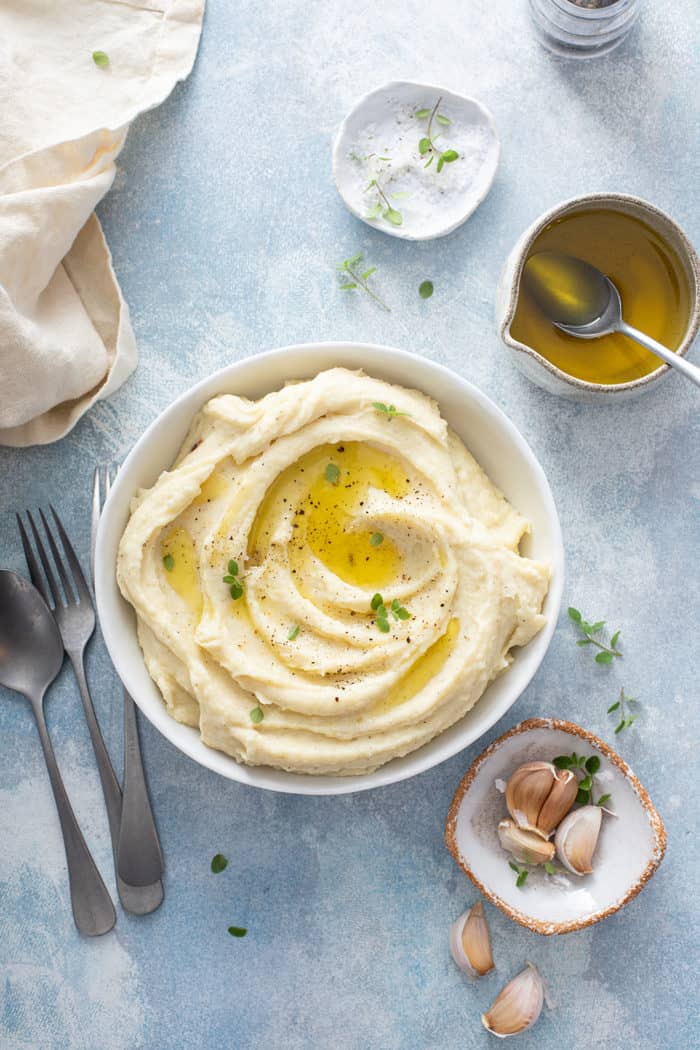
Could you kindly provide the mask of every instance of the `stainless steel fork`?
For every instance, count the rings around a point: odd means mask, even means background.
[[[62,557],[53,531],[43,511],[39,511],[55,567],[55,572],[38,528],[30,511],[26,514],[45,577],[45,583],[21,517],[17,515],[18,526],[32,581],[52,611],[77,680],[98,769],[107,811],[118,892],[123,907],[132,913],[143,914],[159,906],[144,891],[143,887],[130,886],[119,877],[117,861],[122,805],[121,790],[109,758],[94,710],[84,669],[84,651],[95,627],[95,615],[91,597],[76,555],[56,511],[50,506],[51,511],[64,553]]]
[[[152,891],[155,896],[159,889],[161,901],[163,896],[161,878],[163,871],[163,859],[147,787],[141,752],[135,702],[124,688],[124,767],[121,827],[118,851],[118,871],[129,883]],[[94,472],[91,526],[91,567],[94,590],[95,582],[95,555],[97,532],[103,501],[107,499],[116,469],[105,468],[103,482],[99,466]]]

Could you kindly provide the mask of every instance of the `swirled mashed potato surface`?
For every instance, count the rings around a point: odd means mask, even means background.
[[[508,667],[513,647],[525,645],[544,624],[541,608],[549,583],[549,567],[519,555],[519,542],[530,526],[494,486],[426,395],[337,367],[253,401],[227,394],[210,400],[195,419],[174,466],[137,497],[119,549],[117,573],[121,591],[136,610],[140,644],[149,671],[174,719],[198,728],[204,742],[244,763],[313,774],[360,774],[419,747],[461,718],[480,698],[490,681]]]

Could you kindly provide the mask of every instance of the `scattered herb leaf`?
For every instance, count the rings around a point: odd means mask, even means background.
[[[331,484],[336,485],[338,484],[340,476],[340,471],[337,465],[331,462],[326,465],[324,472],[324,479]]]
[[[431,297],[433,293],[434,289],[433,283],[428,280],[424,280],[419,286],[419,294],[422,299],[427,299]]]
[[[249,715],[250,719],[254,724],[258,724],[263,721],[264,715],[262,708],[258,705],[250,711]]]
[[[415,114],[416,119],[424,119],[428,117],[430,113],[430,108],[424,108],[418,110]]]
[[[390,312],[390,307],[374,293],[367,283],[367,278],[376,272],[376,267],[371,267],[362,274],[357,272],[357,266],[362,260],[362,254],[358,254],[343,261],[337,268],[340,282],[339,287],[342,291],[359,288],[365,292],[385,311]]]
[[[557,870],[554,864],[550,861],[546,861],[543,866],[547,874],[552,875],[556,874]]]
[[[94,64],[101,68],[106,68],[109,64],[109,57],[107,53],[101,50],[92,51],[92,57]]]
[[[604,806],[611,798],[611,794],[608,793],[601,795],[598,799],[595,804],[598,806]]]
[[[529,873],[528,869],[519,865],[513,861],[509,861],[509,866],[516,874],[516,879],[515,881],[516,887],[521,888],[525,883],[528,877]]]
[[[294,641],[299,634],[300,630],[300,625],[294,624],[290,629],[286,638],[290,641]]]
[[[388,421],[396,417],[409,415],[408,413],[397,410],[395,405],[387,405],[383,403],[376,402],[372,403],[372,407],[387,417]]]
[[[211,859],[211,871],[216,874],[223,872],[228,864],[228,860],[223,854],[218,853]]]
[[[165,569],[170,573],[173,569],[175,564],[174,557],[170,554],[168,554],[163,557],[163,564]]]
[[[617,734],[632,726],[639,716],[638,713],[633,715],[632,711],[637,709],[640,705],[636,698],[627,696],[621,687],[618,700],[608,708],[608,713],[619,712],[619,721],[614,731]]]
[[[383,534],[379,532],[376,532],[371,535],[370,540],[370,544],[372,547],[376,547],[382,544],[384,538]]]
[[[605,625],[605,621],[590,623],[583,618],[579,610],[569,606],[568,615],[571,621],[578,626],[584,637],[576,642],[579,646],[592,644],[597,647],[599,651],[595,657],[597,663],[603,665],[610,664],[615,657],[622,657],[622,652],[616,647],[621,633],[618,629],[611,637],[609,645],[604,644],[600,639],[594,636],[599,634]]]
[[[228,929],[228,933],[233,936],[239,938],[246,936],[247,932],[247,928],[240,927],[234,926],[229,926]]]

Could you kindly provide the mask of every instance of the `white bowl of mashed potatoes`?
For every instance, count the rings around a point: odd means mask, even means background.
[[[491,401],[458,375],[426,359],[384,346],[326,343],[282,348],[242,361],[211,376],[180,397],[149,427],[125,461],[105,507],[97,540],[96,593],[102,628],[115,668],[145,715],[175,746],[206,767],[249,785],[296,793],[335,794],[381,786],[415,775],[454,755],[481,736],[510,708],[536,672],[554,632],[563,586],[563,549],[557,514],[545,474],[517,429]]]

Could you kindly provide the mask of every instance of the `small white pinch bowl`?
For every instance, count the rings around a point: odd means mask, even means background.
[[[381,232],[407,240],[420,241],[446,236],[464,223],[488,194],[498,166],[500,146],[493,118],[487,109],[476,100],[439,86],[403,81],[394,81],[381,86],[362,97],[341,124],[334,143],[332,157],[333,177],[341,197],[352,214]],[[425,134],[427,119],[416,119],[414,114],[422,108],[431,109],[441,96],[440,110],[452,121],[448,127],[433,124],[433,132],[440,132],[443,148],[455,148],[461,156],[438,174],[435,160],[427,170],[418,149],[418,142]],[[391,203],[403,214],[403,224],[398,227],[381,218],[370,220],[366,215],[378,197],[366,188],[377,163],[386,173],[382,178],[383,189],[410,196]],[[388,156],[388,162],[368,161],[367,155]]]
[[[284,347],[242,360],[211,375],[181,395],[147,428],[122,465],[101,516],[96,547],[96,601],[103,635],[115,669],[145,716],[174,746],[206,768],[247,785],[296,794],[327,795],[348,793],[383,786],[409,778],[442,762],[477,740],[512,706],[533,677],[545,655],[555,629],[563,591],[563,544],[557,512],[544,472],[517,428],[489,398],[459,375],[421,356],[388,347],[354,343],[317,343]],[[466,716],[419,750],[393,760],[373,772],[357,776],[315,776],[289,773],[269,767],[241,765],[228,755],[205,746],[196,730],[175,721],[167,712],[160,693],[147,672],[139,645],[133,611],[120,594],[115,571],[118,546],[129,516],[131,499],[140,488],[151,487],[163,470],[170,467],[198,410],[212,397],[229,392],[254,399],[283,386],[288,381],[312,378],[320,371],[337,365],[360,370],[388,381],[421,390],[439,402],[441,412],[497,486],[532,525],[532,534],[520,545],[524,555],[549,562],[553,574],[543,610],[548,622],[527,645],[515,651],[511,667],[494,681]]]
[[[659,866],[666,848],[666,835],[662,819],[629,766],[605,742],[573,723],[552,719],[535,718],[519,723],[492,743],[473,762],[457,789],[448,814],[445,834],[448,851],[484,897],[522,926],[544,935],[569,933],[590,926],[619,910],[639,893]],[[496,829],[499,821],[509,816],[501,789],[519,765],[536,760],[548,760],[573,753],[599,756],[602,765],[594,780],[599,793],[612,795],[609,806],[618,816],[604,814],[591,875],[581,877],[567,873],[549,877],[541,867],[532,868],[524,886],[518,889],[509,861],[513,859],[501,848]],[[564,870],[555,857],[556,868]]]
[[[685,270],[690,288],[691,307],[684,337],[676,353],[685,357],[700,328],[700,260],[693,246],[680,226],[664,212],[640,198],[628,194],[599,192],[568,199],[545,212],[523,233],[507,257],[498,284],[496,296],[496,321],[499,335],[511,353],[512,361],[524,375],[547,392],[578,401],[599,404],[617,403],[635,398],[654,387],[674,370],[669,365],[659,362],[659,367],[652,372],[629,382],[617,384],[596,384],[573,376],[562,370],[532,347],[517,340],[510,331],[517,307],[523,268],[538,235],[554,221],[572,213],[593,208],[626,213],[650,226],[674,249]]]

